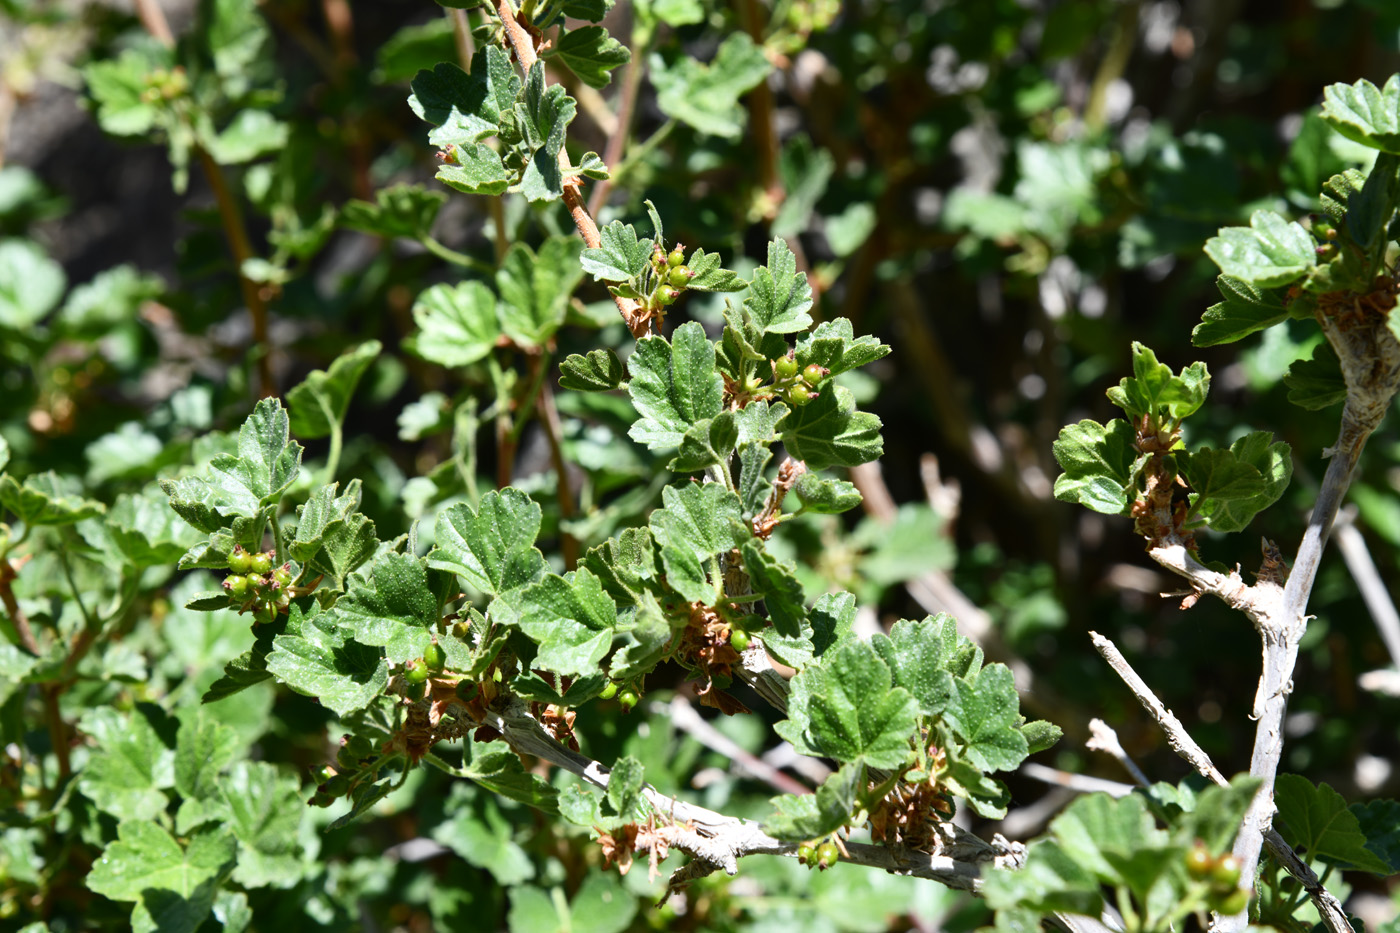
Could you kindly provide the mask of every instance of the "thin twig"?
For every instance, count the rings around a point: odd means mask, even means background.
[[[1400,668],[1400,615],[1372,559],[1364,537],[1354,524],[1356,511],[1353,506],[1342,511],[1334,531],[1338,547],[1396,666]]]
[[[1119,782],[1064,771],[1033,762],[1024,762],[1018,770],[1019,774],[1053,786],[1063,787],[1081,793],[1091,793],[1102,792],[1114,797],[1124,797],[1133,792],[1133,786]]]
[[[645,49],[635,45],[631,50],[632,59],[623,76],[619,107],[615,125],[605,144],[603,156],[604,164],[611,168],[621,160],[630,135],[635,105],[644,72]],[[614,183],[611,173],[609,178],[601,180],[595,188],[587,206],[589,212],[596,216],[606,204]]]
[[[1091,738],[1086,744],[1086,748],[1107,753],[1121,764],[1139,786],[1148,787],[1151,783],[1143,772],[1123,748],[1115,730],[1101,719],[1095,718],[1090,721]]]
[[[1214,765],[1207,754],[1191,737],[1179,721],[1161,702],[1131,666],[1111,641],[1095,632],[1090,632],[1095,647],[1125,683],[1165,733],[1169,744],[1176,753],[1206,778],[1221,786],[1226,786],[1229,782]],[[1318,878],[1271,826],[1262,835],[1262,843],[1291,876],[1298,880],[1309,895],[1331,933],[1350,933],[1351,929],[1339,900],[1323,887]]]
[[[684,696],[677,694],[669,704],[653,703],[651,707],[654,712],[666,716],[677,729],[693,738],[704,746],[729,758],[750,775],[765,782],[783,794],[811,794],[810,788],[759,758],[722,733],[699,715],[692,705]]]
[[[144,28],[155,38],[167,47],[172,47],[176,44],[173,34],[163,11],[156,0],[134,0],[138,16]]]
[[[556,489],[561,522],[560,546],[566,569],[571,571],[576,567],[579,556],[579,541],[563,527],[577,514],[571,482],[562,448],[562,425],[555,402],[551,381],[547,373],[541,382],[537,405],[541,424],[546,437],[557,479]],[[531,357],[531,364],[538,367],[546,365],[539,357]]]

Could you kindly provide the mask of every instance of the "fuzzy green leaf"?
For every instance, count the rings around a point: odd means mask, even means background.
[[[949,669],[959,645],[956,623],[950,616],[941,614],[918,622],[902,620],[895,624],[888,635],[878,634],[872,637],[871,644],[891,669],[894,683],[908,690],[918,702],[922,715],[939,715],[954,697],[954,681]]]
[[[846,317],[820,323],[812,332],[798,340],[795,355],[800,368],[814,363],[827,369],[832,376],[864,366],[889,354],[892,349],[871,336],[854,337],[853,324]]]
[[[128,820],[117,827],[118,839],[108,845],[86,879],[87,888],[117,901],[140,901],[146,891],[170,891],[189,899],[201,885],[212,881],[217,883],[231,871],[236,856],[237,844],[232,834],[223,828],[194,834],[185,850],[165,829],[152,822]]]
[[[563,323],[572,293],[583,274],[578,261],[580,242],[576,237],[550,237],[541,247],[538,255],[523,243],[513,244],[497,274],[497,284],[501,297],[499,308],[502,332],[518,345],[527,348],[541,348],[551,339]]]
[[[744,290],[746,283],[732,271],[721,267],[719,254],[707,253],[702,249],[696,249],[691,254],[686,265],[694,275],[686,286],[687,290],[702,292],[732,292]]]
[[[478,195],[493,196],[503,194],[510,186],[513,177],[507,170],[498,153],[486,144],[457,145],[453,151],[457,161],[443,163],[438,169],[435,176],[437,180],[462,193]]]
[[[385,648],[389,662],[402,663],[421,657],[439,617],[438,601],[429,585],[426,560],[414,556],[389,552],[378,555],[370,567],[367,581],[357,576],[351,579],[349,593],[337,602],[332,611],[341,628],[362,645]]]
[[[860,762],[845,764],[824,781],[814,794],[784,795],[769,799],[775,810],[763,823],[763,831],[783,841],[794,842],[816,839],[831,833],[850,822],[856,803],[856,797],[865,784],[865,766]]]
[[[741,135],[745,118],[738,99],[763,81],[772,68],[763,52],[746,33],[737,32],[730,35],[720,46],[713,61],[706,66],[683,54],[670,63],[657,54],[652,56],[649,70],[658,93],[657,104],[663,113],[704,133],[733,139]]]
[[[0,239],[0,326],[16,331],[24,331],[37,325],[58,303],[63,294],[66,280],[62,267],[52,259],[36,243],[19,239]]]
[[[421,71],[413,80],[409,105],[416,115],[437,127],[429,135],[430,143],[440,148],[453,144],[469,151],[476,148],[476,144],[498,133],[503,114],[511,112],[522,85],[506,52],[493,45],[472,57],[470,75],[452,63],[440,63],[431,71]]]
[[[1121,408],[1133,419],[1147,415],[1158,417],[1164,409],[1169,417],[1182,420],[1200,408],[1209,390],[1210,378],[1204,363],[1196,362],[1184,368],[1179,375],[1174,375],[1167,365],[1159,363],[1153,350],[1135,341],[1132,346],[1134,376],[1122,379],[1118,387],[1110,388],[1106,393],[1110,401]]]
[[[1315,786],[1303,776],[1281,773],[1276,780],[1275,797],[1279,818],[1283,821],[1282,833],[1298,848],[1304,850],[1312,857],[1346,868],[1353,868],[1381,875],[1391,875],[1391,866],[1367,847],[1367,837],[1362,831],[1356,814],[1349,810],[1343,797],[1326,783]]]
[[[1400,154],[1400,75],[1392,75],[1380,90],[1366,78],[1351,85],[1333,84],[1325,88],[1321,118],[1344,137],[1371,148],[1394,154]]]
[[[171,724],[159,709],[143,704],[127,715],[109,706],[92,708],[80,719],[79,728],[95,741],[96,747],[78,780],[81,791],[101,810],[121,820],[152,820],[165,810],[168,800],[164,790],[174,785],[174,753],[159,732]]]
[[[650,530],[646,528],[629,528],[622,531],[618,539],[609,538],[606,542],[589,550],[580,563],[598,577],[604,588],[615,601],[622,605],[636,604],[645,589],[645,582],[656,577],[655,547]]]
[[[102,515],[106,509],[102,502],[82,498],[82,486],[76,479],[48,472],[27,477],[22,485],[8,474],[0,475],[0,506],[26,525],[37,526],[46,525],[53,526],[71,524]]]
[[[784,240],[776,238],[769,243],[767,265],[755,271],[744,307],[763,334],[773,333],[784,334],[807,330],[813,324],[808,312],[813,304],[810,286],[804,273],[796,272],[796,259]]]
[[[718,417],[722,408],[722,378],[715,370],[715,349],[698,322],[689,322],[676,329],[670,344],[662,336],[648,336],[639,341],[628,363],[630,374],[629,393],[641,418],[628,431],[632,438],[654,450],[678,447],[687,430],[697,421]]]
[[[787,719],[774,728],[802,754],[830,757],[844,763],[862,760],[870,767],[899,768],[912,756],[911,742],[917,727],[918,703],[905,689],[893,686],[890,669],[868,643],[846,640],[792,678]]]
[[[531,880],[535,874],[534,867],[527,853],[514,839],[516,832],[514,825],[503,816],[492,798],[473,791],[461,782],[453,785],[447,799],[446,810],[448,818],[434,827],[432,837],[447,846],[472,865],[490,872],[496,883],[503,886],[515,886]]]
[[[539,505],[518,489],[509,487],[484,494],[477,510],[462,502],[440,513],[436,526],[437,547],[429,554],[429,567],[457,574],[479,592],[496,595],[522,587],[539,579],[546,567],[543,556],[534,544],[540,530],[543,514]]]
[[[1050,832],[1066,853],[1104,884],[1127,887],[1142,902],[1159,877],[1179,862],[1185,850],[1185,844],[1173,845],[1167,833],[1157,827],[1143,796],[1135,794],[1117,799],[1098,793],[1081,797],[1051,823]]]
[[[338,483],[317,488],[305,504],[298,507],[298,521],[294,538],[289,547],[290,556],[295,560],[309,562],[313,570],[329,577],[334,588],[342,589],[347,575],[373,557],[378,545],[374,523],[358,511],[361,500],[361,481],[357,478],[347,483],[344,494],[337,496]]]
[[[662,492],[664,508],[653,511],[648,520],[658,545],[675,547],[692,554],[700,560],[707,560],[718,553],[738,547],[745,541],[737,496],[718,483],[692,483],[679,487],[665,487]]]
[[[740,552],[754,592],[763,595],[768,614],[778,635],[790,639],[803,637],[806,620],[805,594],[792,569],[767,552],[760,539],[749,537],[741,545]]]
[[[538,59],[527,76],[524,90],[515,106],[517,124],[523,132],[524,142],[530,156],[520,183],[520,191],[532,202],[558,199],[562,194],[562,174],[559,163],[559,154],[563,146],[568,125],[575,116],[577,105],[560,84],[547,84],[544,75],[544,62]]]
[[[240,843],[238,863],[232,879],[247,888],[270,886],[282,888],[291,886],[301,879],[303,871],[297,838],[306,807],[301,797],[299,783],[295,778],[281,774],[276,766],[268,762],[240,761],[220,781],[219,788],[228,816],[227,825]]]
[[[1100,915],[1103,902],[1098,880],[1054,839],[1039,839],[1028,846],[1025,865],[1018,871],[993,871],[986,877],[983,892],[988,905],[1001,912],[1017,908],[1028,909],[1038,914],[1059,911],[1096,917]],[[1034,928],[1039,928],[1038,918]]]
[[[1392,874],[1400,870],[1400,801],[1386,799],[1371,801],[1365,804],[1352,804],[1349,809],[1357,819],[1359,828],[1366,838],[1365,848],[1389,865]]]
[[[878,459],[884,450],[880,433],[881,421],[876,415],[856,410],[854,396],[842,386],[828,386],[810,403],[796,408],[782,423],[782,440],[791,455],[806,462],[811,470],[820,470],[835,466],[851,467]]]
[[[583,269],[599,281],[626,282],[641,275],[650,263],[654,244],[652,240],[644,238],[639,239],[632,225],[614,221],[600,230],[601,247],[585,249],[580,256],[580,262]]]
[[[1136,495],[1131,478],[1137,453],[1133,446],[1135,435],[1133,429],[1123,420],[1114,418],[1106,427],[1088,419],[1062,428],[1053,448],[1054,455],[1065,472],[1058,477],[1054,486],[1054,496],[1061,501],[1076,502],[1095,511],[1107,514],[1125,514]]]
[[[216,720],[200,709],[185,718],[178,733],[174,762],[174,786],[182,797],[200,800],[217,796],[222,772],[235,760],[245,743],[233,728]]]
[[[1249,228],[1239,227],[1222,228],[1205,246],[1206,253],[1224,273],[1261,288],[1271,288],[1290,284],[1305,275],[1316,263],[1315,242],[1303,227],[1271,211],[1259,210],[1251,216]]]
[[[266,659],[266,669],[297,692],[317,698],[321,704],[340,716],[362,709],[383,692],[389,681],[388,667],[380,651],[352,639],[336,626],[336,615],[329,612],[315,612],[304,618],[299,608],[293,605],[286,633],[275,638],[272,651]]]
[[[1279,500],[1291,479],[1292,459],[1290,446],[1283,442],[1272,443],[1273,434],[1261,430],[1237,439],[1228,451],[1202,451],[1190,456],[1185,472],[1192,485],[1206,501],[1196,507],[1212,529],[1223,532],[1243,531],[1256,514]],[[1196,487],[1198,477],[1206,488]],[[1208,469],[1209,477],[1199,475]],[[1248,492],[1257,486],[1257,492]],[[1209,462],[1202,459],[1209,455]]]
[[[1292,363],[1282,380],[1289,389],[1287,400],[1307,410],[1321,410],[1343,402],[1346,398],[1347,388],[1336,353],[1328,343],[1322,342],[1315,347],[1310,360],[1298,360]]]
[[[308,439],[324,437],[331,433],[334,425],[340,425],[344,420],[352,396],[360,380],[380,354],[383,345],[377,340],[370,340],[347,350],[334,360],[328,370],[313,370],[304,381],[289,391],[286,397],[291,410],[291,429],[297,436]]]
[[[1199,324],[1192,331],[1192,345],[1203,347],[1235,342],[1250,334],[1278,324],[1289,316],[1278,294],[1259,288],[1247,281],[1228,275],[1217,276],[1217,286],[1224,300],[1208,308]]]
[[[466,281],[453,286],[442,284],[432,286],[420,295],[413,308],[413,315],[420,332],[414,339],[414,351],[424,358],[447,367],[464,366],[478,361],[490,354],[502,332],[497,316],[496,297],[485,284],[477,281]]]
[[[1017,767],[1029,754],[1027,738],[1019,730],[1019,701],[1010,669],[1000,664],[986,666],[974,679],[958,678],[954,680],[954,691],[942,713],[965,745],[965,752],[976,766],[985,771],[1009,771]]]
[[[622,363],[611,349],[603,348],[590,351],[587,355],[571,354],[560,364],[561,376],[559,383],[562,388],[578,391],[593,392],[615,390],[622,384],[624,375]]]
[[[534,662],[535,667],[568,676],[579,676],[597,673],[600,662],[611,646],[614,627],[617,619],[616,606],[604,591],[598,579],[585,568],[562,577],[551,573],[522,591],[518,601],[521,612],[520,629],[540,647]]]
[[[837,514],[845,512],[859,505],[862,501],[862,497],[858,489],[852,483],[825,477],[809,472],[802,475],[794,486],[793,491],[801,503],[805,511],[818,514]]]
[[[574,74],[590,87],[602,89],[611,81],[611,71],[631,61],[631,52],[600,26],[588,26],[568,31],[558,42],[557,54]]]
[[[734,415],[729,412],[722,412],[712,419],[702,419],[694,423],[684,434],[679,444],[679,455],[667,465],[668,469],[676,473],[698,472],[725,462],[734,448],[739,436]]]

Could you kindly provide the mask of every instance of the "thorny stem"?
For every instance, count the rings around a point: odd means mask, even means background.
[[[600,248],[601,237],[596,223],[583,201],[580,188],[581,182],[577,176],[566,176],[562,184],[563,200],[577,229],[589,248]],[[495,8],[510,44],[522,69],[528,72],[537,59],[533,36],[516,20],[510,0],[497,0]],[[639,338],[646,335],[650,330],[651,318],[642,305],[635,300],[614,296],[615,304],[633,336]],[[559,153],[561,165],[568,165],[567,151],[562,148]]]

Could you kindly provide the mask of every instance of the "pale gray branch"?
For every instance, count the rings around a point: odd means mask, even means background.
[[[1146,787],[1151,783],[1145,774],[1131,758],[1123,748],[1115,730],[1103,720],[1096,718],[1090,721],[1091,738],[1086,744],[1087,749],[1105,752],[1119,762],[1139,786]]]
[[[1215,767],[1207,754],[1191,737],[1176,717],[1161,702],[1126,660],[1112,641],[1092,631],[1091,638],[1095,647],[1161,727],[1174,751],[1206,778],[1221,786],[1228,784],[1223,774]],[[1320,913],[1327,928],[1334,933],[1351,933],[1351,927],[1338,899],[1324,888],[1318,878],[1273,828],[1269,826],[1261,835],[1261,841],[1275,858],[1303,887]],[[1222,924],[1231,918],[1221,918]]]
[[[1334,532],[1338,547],[1396,666],[1400,668],[1400,615],[1372,559],[1364,537],[1354,524],[1356,509],[1348,506],[1341,514]]]

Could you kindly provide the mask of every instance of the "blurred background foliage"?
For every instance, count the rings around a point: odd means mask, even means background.
[[[1128,372],[1130,341],[1147,343],[1174,369],[1201,358],[1213,372],[1213,393],[1187,441],[1224,444],[1251,429],[1271,429],[1296,452],[1295,482],[1283,500],[1242,535],[1204,538],[1207,558],[1254,568],[1261,534],[1293,550],[1336,429],[1336,412],[1293,408],[1280,376],[1317,341],[1289,324],[1233,347],[1193,350],[1189,331],[1216,297],[1204,239],[1262,207],[1307,214],[1322,180],[1364,158],[1315,119],[1323,85],[1400,71],[1400,7],[1388,0],[845,0],[653,0],[618,4],[606,24],[634,58],[599,92],[560,72],[581,104],[569,149],[601,151],[615,173],[598,218],[645,222],[644,200],[655,202],[671,238],[718,254],[744,274],[774,234],[786,238],[813,280],[819,320],[845,315],[896,351],[846,384],[886,423],[882,469],[857,475],[869,513],[794,521],[780,543],[801,561],[810,598],[835,582],[853,590],[878,622],[950,606],[925,585],[940,574],[987,614],[993,655],[1020,660],[1027,712],[1061,724],[1068,736],[1040,761],[1068,771],[1122,779],[1114,762],[1082,750],[1090,717],[1107,719],[1151,778],[1176,782],[1188,771],[1090,648],[1087,629],[1111,635],[1227,774],[1247,769],[1259,656],[1255,634],[1227,607],[1206,600],[1184,613],[1128,526],[1053,500],[1051,442],[1065,423],[1110,416],[1103,390]],[[496,486],[502,456],[490,423],[491,374],[484,362],[449,371],[410,353],[415,299],[429,286],[496,263],[495,229],[528,243],[569,228],[563,213],[508,198],[498,228],[486,200],[458,195],[420,202],[432,236],[366,235],[346,205],[398,184],[435,184],[432,151],[405,100],[413,73],[460,54],[450,19],[433,3],[278,0],[258,7],[269,31],[244,71],[199,87],[228,147],[216,154],[252,237],[252,275],[270,312],[263,344],[234,272],[208,175],[194,169],[179,123],[108,136],[92,117],[83,69],[150,46],[128,4],[0,0],[0,426],[16,477],[53,469],[108,504],[221,445],[205,432],[237,428],[258,393],[261,359],[280,393],[364,339],[386,345],[353,406],[339,473],[364,479],[365,509],[386,539],[468,491]],[[530,910],[576,907],[575,930],[972,929],[986,919],[980,907],[937,888],[849,868],[813,875],[784,860],[749,859],[736,880],[709,879],[658,908],[661,880],[596,875],[597,849],[537,815],[435,773],[418,772],[367,824],[323,834],[321,811],[295,811],[299,852],[278,885],[251,890],[242,904],[262,927],[533,929]],[[61,697],[71,720],[102,704],[186,707],[252,639],[244,621],[179,609],[196,582],[153,566],[129,593],[114,591],[94,535],[53,540],[73,549],[70,566],[33,567],[21,576],[32,615],[75,613],[54,582],[73,572],[96,598],[127,600],[125,622],[88,657],[88,677]],[[1365,692],[1357,676],[1391,662],[1342,560],[1325,559],[1297,674],[1284,765],[1357,799],[1397,794],[1397,698]],[[659,503],[658,461],[623,436],[631,415],[623,398],[560,392],[558,401],[580,509],[565,529],[590,547]],[[9,827],[0,856],[5,917],[49,920],[54,930],[125,921],[126,908],[83,890],[81,880],[111,829],[110,818],[76,805],[54,812],[60,831]],[[737,814],[761,814],[772,792],[658,712],[579,720],[591,756],[637,755],[654,784]],[[339,737],[329,712],[266,684],[222,705],[250,752],[302,786]],[[1370,446],[1350,501],[1384,580],[1400,583],[1400,439],[1383,427]],[[667,90],[738,31],[760,41],[774,70],[735,110],[720,95],[677,100]],[[583,285],[558,343],[561,354],[631,344],[600,286]],[[546,509],[545,537],[560,535],[548,449],[528,425],[509,471]],[[1040,830],[1061,792],[1012,776],[1014,836]],[[2,686],[5,742],[44,746],[31,697]],[[744,718],[714,724],[755,755],[772,740]],[[603,924],[580,898],[613,896],[621,886],[637,904]],[[686,299],[668,321],[718,322],[723,300]],[[177,36],[200,28],[193,4],[163,3]],[[19,755],[6,752],[0,794],[20,795]],[[560,892],[506,897],[503,887],[525,883]],[[1390,891],[1365,890],[1383,919]],[[271,122],[230,123],[247,106]],[[616,130],[626,100],[632,133]]]

